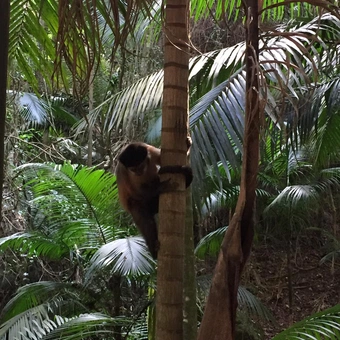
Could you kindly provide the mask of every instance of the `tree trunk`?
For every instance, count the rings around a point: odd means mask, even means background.
[[[93,161],[93,156],[92,158],[93,148],[93,127],[92,123],[88,122],[88,145],[87,166],[91,168]],[[89,85],[88,84],[89,90],[89,96],[88,105],[89,103],[88,111],[89,115],[93,110],[94,104],[94,78],[95,74],[94,69],[93,67],[90,72]]]
[[[4,157],[5,159],[4,150],[5,127],[6,115],[6,98],[7,76],[8,54],[9,30],[9,20],[10,0],[1,0],[0,3],[0,64],[0,222],[2,219],[2,199],[4,176]]]
[[[177,183],[178,187],[176,191],[165,193],[160,196],[159,221],[159,243],[157,281],[156,312],[156,340],[183,340],[183,283],[184,259],[185,211],[186,203],[185,180],[183,174],[171,174],[171,181]],[[162,166],[186,165],[188,118],[188,77],[189,73],[188,66],[189,59],[188,48],[188,0],[167,0],[165,11],[165,26],[164,33],[165,39],[164,82],[163,101],[161,162]],[[160,180],[165,180],[168,176],[164,174]]]
[[[122,276],[113,274],[109,281],[109,288],[113,295],[113,307],[111,315],[114,317],[119,317],[121,314],[121,294],[122,296],[121,289],[121,277]],[[118,325],[114,327],[114,339],[117,340],[122,340],[121,327],[119,324]]]
[[[192,200],[192,195],[191,190],[187,190],[186,203],[186,218],[185,241],[185,248],[184,255],[185,253],[184,266],[184,325],[183,323],[184,331],[184,340],[197,340],[197,314],[196,293],[197,289],[196,284],[195,258],[194,249],[193,217]]]
[[[245,130],[243,146],[243,157],[240,193],[235,211],[223,241],[216,266],[199,333],[198,340],[231,340],[235,338],[237,295],[241,274],[250,252],[254,232],[253,211],[255,200],[255,191],[257,183],[257,178],[259,155],[259,137],[260,123],[258,65],[258,0],[247,0],[245,11],[247,15],[246,26],[246,37],[247,41],[246,56],[246,97]]]

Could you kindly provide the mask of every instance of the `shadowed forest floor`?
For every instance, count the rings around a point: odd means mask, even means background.
[[[334,267],[334,274],[330,262],[320,265],[320,260],[326,253],[322,246],[316,241],[313,246],[310,244],[304,244],[300,241],[297,247],[293,246],[290,257],[291,261],[290,269],[291,275],[291,289],[289,289],[288,279],[289,275],[287,263],[287,250],[278,246],[268,245],[255,246],[245,272],[243,283],[252,292],[271,310],[278,325],[268,324],[264,326],[265,335],[265,339],[270,339],[276,334],[282,330],[312,314],[338,304],[340,295],[340,268],[338,262]]]

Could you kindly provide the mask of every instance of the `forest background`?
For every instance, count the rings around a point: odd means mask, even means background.
[[[11,0],[6,130],[4,135],[6,159],[0,246],[2,262],[0,269],[0,339],[74,338],[153,339],[154,327],[155,265],[130,219],[119,207],[114,172],[116,157],[122,146],[133,140],[143,140],[159,146],[163,81],[163,47],[161,3],[154,2],[138,3],[131,7],[124,2],[96,1],[65,1]],[[253,250],[239,289],[238,334],[239,339],[280,339],[317,337],[339,338],[339,218],[337,213],[339,204],[340,98],[339,60],[340,26],[338,3],[334,1],[286,2],[264,1],[261,14],[259,66],[262,84],[260,95],[264,111],[261,141]],[[197,284],[198,322],[201,319],[213,269],[223,236],[236,206],[240,183],[245,103],[245,34],[242,8],[238,2],[191,1],[190,127],[193,143],[190,160],[196,176],[192,188]]]

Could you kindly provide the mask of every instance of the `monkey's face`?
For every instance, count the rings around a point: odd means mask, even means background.
[[[145,159],[145,160],[138,165],[136,166],[131,167],[127,168],[130,169],[128,170],[134,173],[134,175],[139,176],[140,176],[144,175],[147,169],[148,165],[148,158]]]

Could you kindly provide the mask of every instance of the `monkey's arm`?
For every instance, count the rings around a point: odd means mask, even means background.
[[[186,187],[188,187],[191,183],[193,179],[193,177],[192,168],[189,166],[184,166],[177,165],[173,166],[164,166],[159,169],[158,174],[163,174],[168,173],[173,174],[177,174],[179,173],[184,175],[186,180]]]
[[[150,154],[151,162],[152,162],[157,165],[160,166],[161,158],[161,151],[160,149],[150,145],[146,144],[147,146],[149,156]]]

